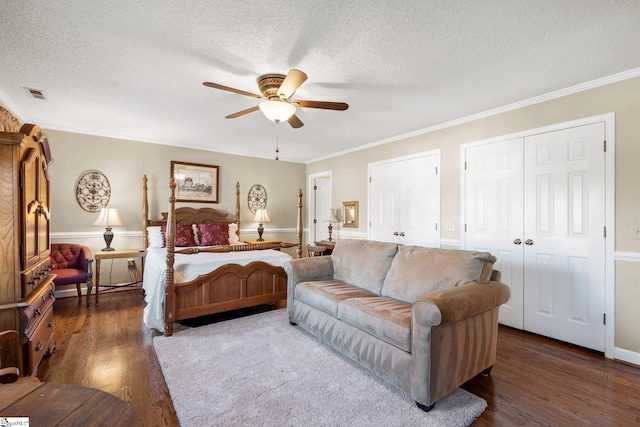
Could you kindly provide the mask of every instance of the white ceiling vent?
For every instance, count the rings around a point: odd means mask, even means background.
[[[28,88],[25,87],[34,98],[43,100],[45,99],[44,92],[41,90],[36,89]]]

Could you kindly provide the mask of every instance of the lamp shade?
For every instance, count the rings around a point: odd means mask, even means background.
[[[338,220],[334,209],[329,209],[328,211],[324,212],[324,213],[322,217],[322,221],[327,222],[337,222]]]
[[[296,110],[295,106],[285,101],[275,101],[267,100],[260,103],[259,107],[263,113],[268,119],[273,121],[277,123],[288,120],[295,112]]]
[[[263,223],[266,222],[270,222],[270,219],[268,214],[266,208],[261,208],[257,209],[253,219],[253,222]]]
[[[95,226],[101,226],[105,228],[115,226],[119,226],[123,225],[122,221],[119,216],[118,212],[116,208],[102,208],[99,215],[98,219],[92,224]]]

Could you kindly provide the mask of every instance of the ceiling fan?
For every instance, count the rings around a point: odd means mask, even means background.
[[[295,115],[296,107],[322,109],[343,111],[348,109],[348,104],[341,102],[313,101],[309,100],[294,100],[290,99],[303,82],[307,80],[307,75],[302,71],[295,69],[291,69],[286,76],[281,74],[268,74],[258,77],[257,81],[258,87],[262,95],[252,93],[211,82],[202,82],[205,86],[235,93],[263,100],[260,104],[226,116],[227,119],[236,118],[260,109],[267,118],[277,123],[286,120],[294,128],[300,128],[305,124]]]

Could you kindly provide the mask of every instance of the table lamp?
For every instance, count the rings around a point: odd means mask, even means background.
[[[258,208],[253,219],[253,222],[257,222],[259,223],[258,230],[259,238],[256,240],[261,242],[265,240],[262,237],[263,232],[264,230],[263,223],[266,222],[270,222],[270,219],[268,214],[266,210],[266,208]]]
[[[105,231],[103,234],[106,246],[102,251],[113,251],[114,249],[110,247],[114,234],[111,227],[116,226],[121,226],[123,225],[116,208],[102,208],[99,216],[93,224],[95,226],[101,226],[105,227]]]
[[[338,222],[338,220],[334,209],[330,209],[324,213],[322,219],[325,222],[329,222],[328,229],[328,241],[332,241],[332,231],[333,227],[332,226],[332,222]]]

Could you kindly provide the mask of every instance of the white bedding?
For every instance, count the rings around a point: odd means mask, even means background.
[[[259,251],[246,251],[222,253],[175,254],[174,271],[174,283],[180,283],[190,281],[203,274],[210,272],[223,265],[232,263],[242,265],[246,265],[253,261],[261,260],[275,266],[282,267],[284,263],[293,257],[278,250],[261,250]],[[146,326],[164,332],[164,292],[166,281],[166,248],[150,247],[147,251],[145,261],[143,283],[146,304],[143,315],[143,319]]]

